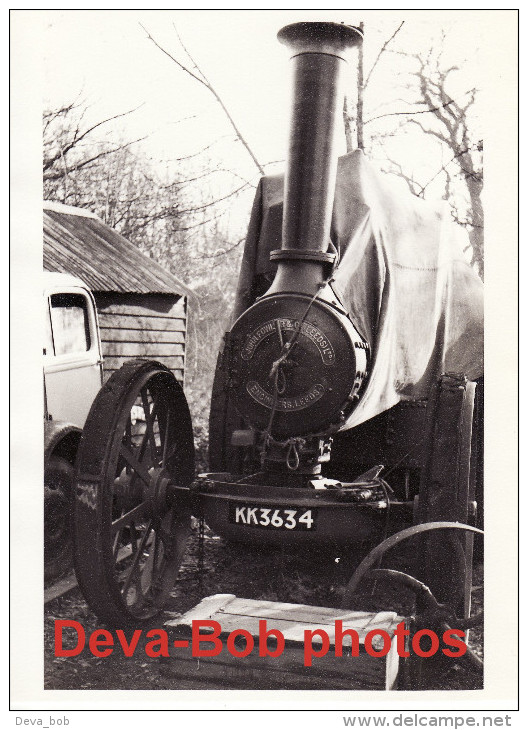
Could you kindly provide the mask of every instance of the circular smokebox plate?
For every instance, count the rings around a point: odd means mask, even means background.
[[[355,343],[361,339],[349,319],[321,300],[314,300],[305,316],[311,297],[299,294],[281,294],[265,298],[257,302],[238,319],[231,330],[230,381],[232,395],[241,414],[259,431],[268,428],[273,408],[271,434],[278,439],[320,432],[339,422],[354,406],[349,398],[356,376],[356,364]],[[293,343],[288,355],[279,367],[278,392],[275,392],[275,379],[272,374],[273,365],[281,356],[286,342]]]

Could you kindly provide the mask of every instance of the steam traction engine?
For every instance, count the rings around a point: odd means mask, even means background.
[[[442,218],[419,201],[401,201],[382,186],[359,151],[338,160],[335,138],[343,101],[340,79],[348,51],[363,40],[359,29],[331,23],[297,23],[280,30],[279,40],[290,48],[294,70],[294,98],[286,176],[262,180],[254,207],[240,275],[235,316],[220,353],[213,392],[210,426],[210,459],[213,472],[194,479],[193,432],[185,395],[171,374],[159,363],[140,360],[122,367],[101,389],[85,426],[78,463],[75,505],[75,558],[78,581],[93,611],[107,623],[139,625],[161,611],[176,579],[184,553],[192,514],[201,517],[218,534],[232,540],[287,545],[353,546],[369,541],[379,546],[360,566],[347,593],[348,598],[366,569],[388,549],[410,535],[422,534],[417,573],[445,605],[443,617],[468,619],[473,531],[479,458],[480,408],[475,408],[475,380],[481,376],[481,283],[461,260],[454,263]],[[384,573],[426,595],[417,577]]]

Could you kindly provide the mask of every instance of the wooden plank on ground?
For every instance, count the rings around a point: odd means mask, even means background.
[[[398,624],[406,620],[392,612],[357,612],[333,608],[247,599],[239,599],[231,594],[219,594],[208,597],[188,612],[165,623],[169,635],[170,657],[163,662],[163,669],[173,676],[184,677],[197,683],[206,683],[210,688],[221,689],[227,685],[243,689],[386,689],[393,689],[397,681],[399,662],[396,641],[392,641],[387,656],[373,656],[365,650],[365,636],[369,631],[376,632],[371,636],[373,649],[378,652],[385,648],[383,639],[378,632],[385,631],[392,638]],[[193,622],[197,620],[219,622],[222,649],[215,657],[193,657],[192,632]],[[323,657],[314,657],[312,666],[305,666],[304,649],[305,631],[325,630],[329,638],[329,650]],[[267,631],[274,629],[281,632],[286,642],[280,656],[261,655],[258,647],[260,623],[265,618]],[[227,637],[234,632],[240,637],[241,630],[248,632],[253,639],[251,650],[246,656],[236,656],[227,649]],[[351,636],[344,634],[341,658],[335,654],[336,624],[338,620],[343,621],[342,630],[357,632],[356,652],[350,652]],[[312,641],[315,651],[322,644],[321,637],[314,635]],[[242,654],[247,646],[245,638],[236,647]],[[200,634],[207,635],[207,628],[202,625]],[[273,636],[270,651],[277,647]]]
[[[203,688],[214,689],[235,688],[239,689],[314,690],[385,690],[385,669],[383,660],[369,666],[370,671],[356,669],[353,675],[350,671],[350,663],[358,660],[355,658],[344,657],[340,659],[330,658],[334,666],[339,666],[340,670],[330,673],[328,669],[329,661],[315,660],[321,662],[316,672],[309,667],[302,667],[302,659],[299,655],[298,661],[291,663],[288,669],[284,668],[283,662],[279,663],[278,659],[257,657],[250,660],[251,655],[246,658],[218,661],[216,657],[183,660],[176,656],[175,650],[171,650],[172,657],[161,659],[162,672],[173,677],[180,677],[203,684]]]
[[[208,619],[215,615],[216,620],[221,621],[222,631],[227,634],[240,627],[242,620],[245,629],[255,636],[259,634],[259,623],[263,618],[271,625],[281,631],[286,641],[304,642],[304,630],[324,629],[329,636],[331,644],[335,644],[335,622],[339,620],[343,622],[343,627],[357,631],[360,643],[364,643],[365,637],[372,628],[382,630],[391,635],[402,619],[394,612],[359,612],[332,608],[238,598],[229,594],[219,594],[208,597],[184,616],[166,624],[180,631],[191,630],[193,619]],[[314,645],[323,643],[321,637],[315,635],[313,639]],[[351,644],[350,636],[346,636],[343,643],[347,646]],[[376,639],[372,644],[377,648],[383,648],[381,640],[381,647],[376,647]]]
[[[73,570],[69,574],[44,590],[44,604],[46,604],[70,591],[77,586],[77,579]]]
[[[65,594],[77,586],[77,579],[73,570],[55,583],[44,590],[44,604],[46,604]],[[130,547],[124,547],[119,550],[117,557],[116,563],[119,563],[131,554],[132,551]]]

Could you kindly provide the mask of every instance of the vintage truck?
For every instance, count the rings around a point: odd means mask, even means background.
[[[45,515],[44,550],[45,580],[52,580],[67,571],[72,565],[71,514],[71,495],[76,455],[83,427],[92,403],[102,384],[103,363],[96,307],[92,293],[80,279],[66,274],[45,272],[43,282],[45,332],[43,373],[44,377],[44,511]]]

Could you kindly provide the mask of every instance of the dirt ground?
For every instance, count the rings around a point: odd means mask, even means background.
[[[191,539],[189,549],[167,608],[163,615],[153,621],[151,628],[162,628],[165,621],[187,611],[204,597],[216,593],[233,593],[239,597],[282,601],[332,607],[339,607],[344,588],[354,566],[354,560],[315,551],[293,553],[275,549],[258,549],[226,542],[206,530],[204,545],[204,570],[198,572],[198,538],[196,529]],[[87,636],[101,625],[86,604],[78,588],[47,604],[44,613],[45,655],[44,689],[125,689],[129,690],[196,689],[192,685],[168,675],[160,659],[150,658],[141,649],[141,640],[133,657],[125,657],[119,648],[106,658],[95,658],[86,646],[80,655],[73,657],[55,657],[54,652],[54,628],[56,619],[77,620],[84,628]],[[463,662],[436,667],[428,683],[428,689],[478,689],[482,687],[482,675]],[[476,566],[472,599],[475,612],[481,610],[483,597],[482,566]],[[470,631],[470,647],[482,657],[483,638],[481,628]],[[376,604],[377,611],[385,608],[383,601],[404,615],[407,607],[394,605],[394,598],[384,594]],[[73,630],[67,630],[65,643],[74,636]],[[373,610],[365,605],[363,610]]]

